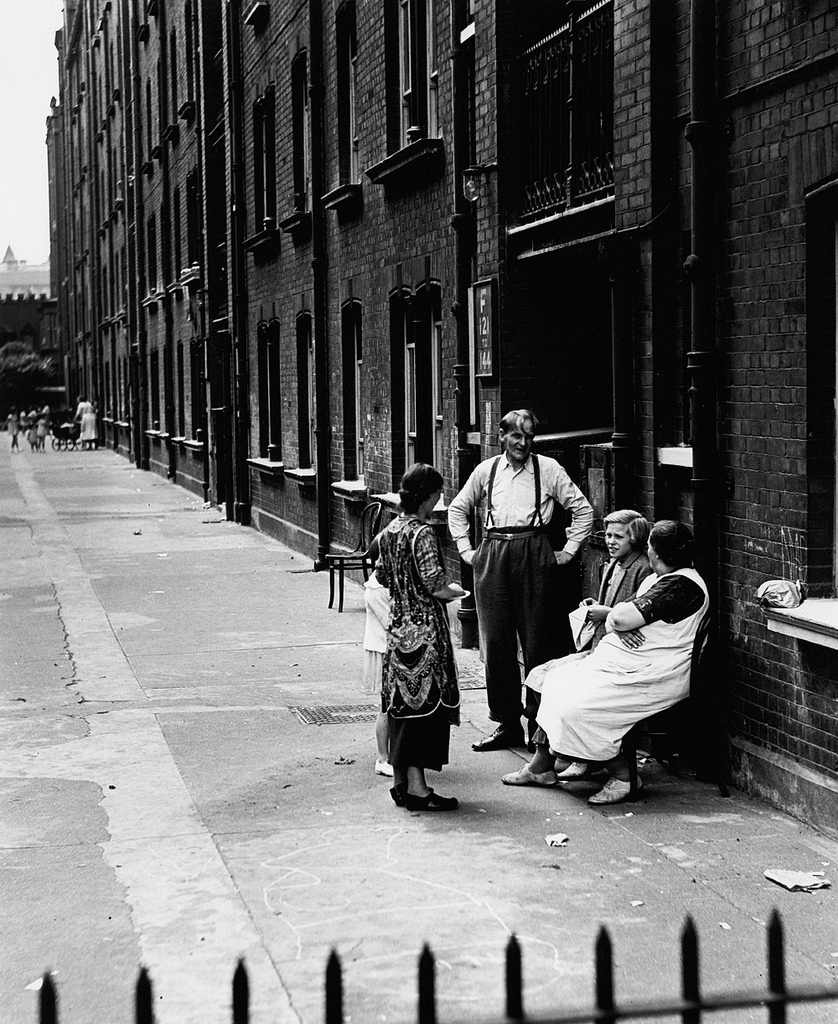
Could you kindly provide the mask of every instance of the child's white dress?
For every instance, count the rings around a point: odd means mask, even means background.
[[[364,585],[364,598],[366,613],[365,631],[363,642],[363,678],[364,691],[370,693],[380,693],[381,687],[384,655],[387,645],[387,628],[390,610],[390,601],[389,590],[377,581],[374,575]]]

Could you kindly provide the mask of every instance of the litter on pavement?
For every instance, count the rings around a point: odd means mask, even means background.
[[[545,841],[549,847],[562,847],[566,846],[569,840],[569,836],[562,833],[558,833],[545,836]]]
[[[824,878],[824,872],[809,872],[778,869],[766,869],[763,876],[791,891],[810,891],[821,888],[826,888],[830,886],[830,882]]]

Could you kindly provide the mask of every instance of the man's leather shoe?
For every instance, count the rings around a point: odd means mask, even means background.
[[[489,736],[480,741],[472,744],[472,750],[479,752],[483,752],[524,746],[525,743],[523,729],[501,725]]]

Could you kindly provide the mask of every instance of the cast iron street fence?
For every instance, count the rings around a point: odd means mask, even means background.
[[[614,987],[612,943],[607,928],[601,927],[595,946],[594,1005],[587,1009],[554,1015],[544,1019],[524,1017],[521,948],[515,937],[511,937],[506,947],[506,1022],[537,1024],[614,1024],[618,1021],[648,1018],[680,1017],[682,1024],[699,1024],[707,1019],[704,1013],[765,1007],[767,1024],[786,1024],[788,1007],[797,1004],[832,1001],[838,1003],[838,986],[787,986],[782,921],[775,909],[767,927],[767,989],[705,996],[700,992],[698,936],[692,919],[688,916],[681,934],[681,967],[682,989],[680,998],[654,1001],[623,1007],[617,1006]],[[418,1024],[437,1024],[435,985],[435,960],[427,944],[419,957],[418,978]],[[337,953],[333,950],[327,962],[325,980],[325,1024],[344,1024],[342,967]],[[248,975],[243,962],[239,961],[233,976],[232,991],[232,1024],[250,1024]],[[154,1024],[152,983],[144,967],[137,980],[135,1003],[135,1024]],[[41,988],[39,1024],[59,1024],[56,986],[47,972]],[[500,1018],[487,1018],[487,1024],[501,1024]]]

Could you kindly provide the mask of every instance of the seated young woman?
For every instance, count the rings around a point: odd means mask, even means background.
[[[620,751],[623,737],[634,724],[677,703],[689,694],[692,645],[709,605],[707,586],[693,566],[694,539],[688,527],[668,519],[653,525],[648,539],[648,557],[653,573],[643,580],[633,598],[617,603],[605,617],[605,636],[588,655],[572,655],[549,664],[546,672],[534,669],[526,683],[543,692],[537,720],[542,732],[536,735],[536,754],[520,771],[502,777],[508,785],[555,785],[559,779],[578,778],[581,773],[569,770],[573,764],[597,764],[610,774],[603,788],[588,799],[593,805],[617,803],[633,795],[629,779],[629,768]]]

